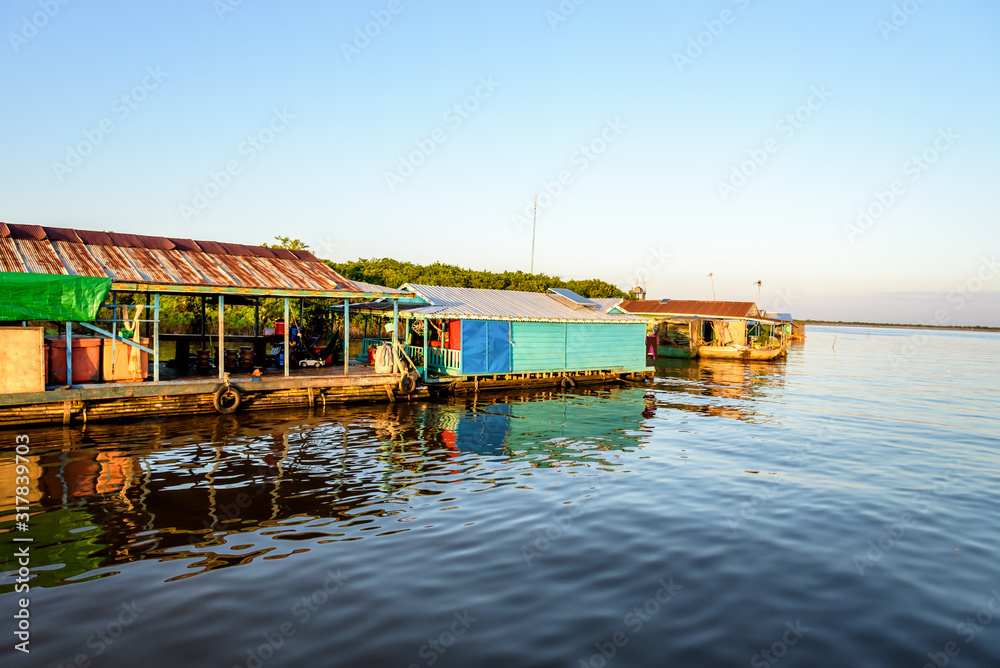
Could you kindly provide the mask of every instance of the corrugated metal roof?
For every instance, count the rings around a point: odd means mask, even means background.
[[[109,276],[119,280],[134,282],[144,282],[142,276],[138,273],[120,248],[114,246],[96,245],[89,245],[88,250],[102,266]]]
[[[623,300],[619,305],[620,309],[633,314],[668,315],[686,315],[704,317],[723,317],[738,318],[755,317],[757,313],[754,302],[707,301],[689,300],[668,300],[663,302],[654,300]]]
[[[354,280],[350,282],[361,291],[366,292],[393,293],[402,293],[403,291],[395,288],[391,288],[375,284],[368,283],[361,281]]]
[[[151,249],[136,247],[130,248],[121,248],[122,251],[132,263],[139,272],[147,281],[160,282],[173,282],[172,276],[160,262]]]
[[[109,277],[97,261],[88,251],[88,247],[81,243],[64,242],[53,242],[53,245],[63,262],[72,273],[79,276],[84,276],[104,278]]]
[[[3,271],[12,272],[23,273],[27,271],[14,242],[12,238],[5,237],[0,239],[0,267]]]
[[[409,313],[419,313],[438,317],[492,319],[592,322],[597,321],[613,323],[636,322],[642,319],[627,315],[608,314],[588,309],[575,309],[544,293],[486,289],[416,285],[407,283],[403,287],[414,292],[428,301],[431,305],[410,310]]]
[[[599,311],[606,313],[623,301],[623,298],[614,297],[616,298],[594,298],[590,300],[597,303]]]
[[[248,245],[99,231],[0,223],[0,269],[13,272],[51,273],[106,277],[123,282],[254,288],[327,292],[357,292],[356,287],[309,252]]]
[[[204,280],[190,263],[185,260],[180,251],[174,250],[151,250],[150,253],[160,261],[173,278],[172,282],[183,284],[200,284]]]
[[[68,272],[48,240],[19,239],[15,243],[27,267],[34,273],[59,274],[66,275]]]
[[[216,285],[239,285],[234,280],[224,272],[214,260],[211,255],[205,253],[186,251],[182,251],[181,256],[203,277],[204,281],[198,282],[207,282]]]

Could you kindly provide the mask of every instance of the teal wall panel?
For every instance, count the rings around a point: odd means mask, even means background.
[[[642,370],[646,364],[644,346],[646,331],[646,323],[624,324],[513,322],[512,327],[512,372],[611,369]]]

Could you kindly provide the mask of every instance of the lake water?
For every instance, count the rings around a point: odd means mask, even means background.
[[[26,532],[14,527],[15,431],[0,433],[2,666],[651,666],[998,666],[1000,658],[1000,334],[810,327],[807,340],[778,363],[672,362],[649,386],[480,396],[435,403],[166,419],[136,423],[28,429],[31,515]],[[30,656],[14,651],[13,615],[25,595],[30,599]],[[30,537],[31,591],[15,594],[17,537]]]

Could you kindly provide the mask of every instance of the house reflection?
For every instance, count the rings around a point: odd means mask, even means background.
[[[566,394],[539,392],[442,403],[399,403],[386,408],[361,407],[293,415],[257,413],[213,418],[150,420],[129,425],[93,424],[84,428],[32,429],[32,454],[28,455],[32,512],[33,554],[50,569],[39,570],[32,586],[53,586],[108,575],[105,569],[142,559],[186,560],[180,578],[265,557],[280,558],[308,550],[313,541],[353,539],[406,530],[413,497],[441,494],[440,487],[455,482],[486,487],[512,483],[491,478],[495,458],[517,463],[520,468],[612,464],[615,452],[638,448],[651,437],[644,423],[657,409],[644,389],[580,391]],[[13,524],[16,499],[0,488],[0,530]],[[0,453],[0,467],[13,466],[13,452]],[[0,592],[13,586],[6,567]]]
[[[672,392],[677,399],[671,399],[661,403],[666,407],[713,416],[730,418],[748,422],[763,422],[775,419],[765,409],[767,398],[783,387],[787,361],[783,360],[762,363],[700,358],[692,360],[673,359],[661,360],[658,364],[656,374],[659,387]]]

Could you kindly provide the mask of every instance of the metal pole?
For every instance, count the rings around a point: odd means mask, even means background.
[[[65,325],[66,329],[66,386],[72,386],[72,321],[67,321]]]
[[[343,304],[344,316],[344,377],[348,376],[349,358],[349,338],[350,334],[349,315],[349,300],[345,299]]]
[[[537,217],[537,200],[538,196],[536,192],[534,207],[533,220],[532,234],[531,257],[530,273],[534,274],[533,273],[533,260],[535,244],[535,225]]]
[[[423,321],[423,377],[425,381],[428,376],[428,353],[429,331],[429,322],[426,316],[424,316]]]
[[[153,382],[159,382],[159,330],[160,308],[160,293],[154,293],[154,306],[153,341],[154,358],[153,375]]]
[[[393,348],[395,349],[395,342],[398,341],[398,335],[397,331],[398,327],[398,300],[393,300],[393,328],[392,339],[394,344]]]
[[[289,332],[289,299],[287,296],[284,300],[284,376],[289,377],[290,357]]]
[[[254,314],[255,318],[254,325],[254,337],[256,338],[260,336],[259,329],[259,309],[260,303],[258,299],[255,303],[255,310]]]
[[[219,378],[222,379],[224,371],[224,295],[220,293],[218,300],[218,321],[219,329],[217,355],[217,363],[219,374]]]

